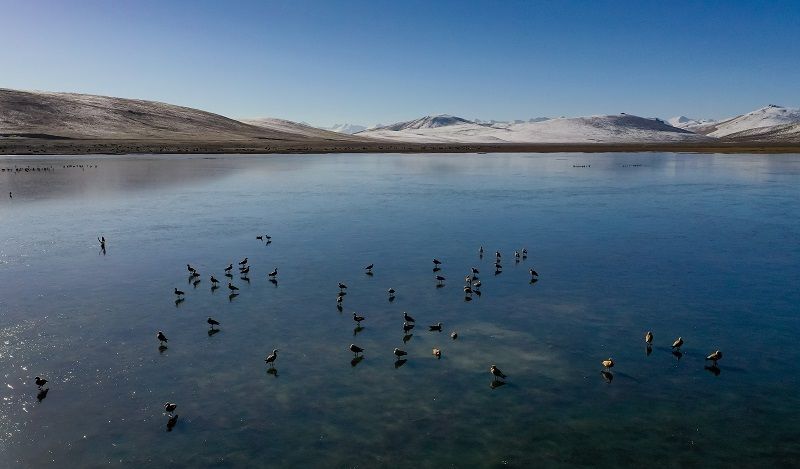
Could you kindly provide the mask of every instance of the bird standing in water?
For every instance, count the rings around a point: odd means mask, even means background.
[[[652,343],[653,339],[653,335],[652,331],[648,331],[645,336],[645,340],[648,346],[653,344]]]
[[[351,344],[349,348],[350,351],[353,352],[356,356],[360,353],[363,354],[364,349],[355,345],[356,344]]]
[[[495,380],[498,379],[505,379],[506,375],[495,365],[491,365],[490,370],[490,371],[493,376]]]
[[[605,367],[606,371],[610,370],[615,364],[611,357],[606,360],[602,360],[602,365]]]
[[[672,347],[674,349],[680,349],[684,342],[681,336],[673,342]]]
[[[168,338],[164,335],[163,331],[158,331],[156,336],[159,341],[160,341],[161,345],[162,345],[167,342],[168,342]]]
[[[221,324],[216,320],[210,317],[208,317],[207,322],[210,325],[211,329],[214,329],[214,326],[217,326]]]
[[[717,364],[717,361],[721,359],[722,357],[722,353],[720,350],[716,350],[716,351],[706,357],[706,360],[709,360],[713,362],[714,366],[718,365]]]
[[[266,357],[265,360],[266,363],[270,364],[270,366],[274,366],[274,362],[275,362],[277,358],[277,354],[278,350],[274,349],[271,354]]]

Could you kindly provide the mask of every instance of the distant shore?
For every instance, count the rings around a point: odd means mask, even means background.
[[[311,141],[251,140],[206,141],[114,140],[13,138],[0,139],[0,155],[77,155],[170,154],[304,154],[327,153],[543,153],[566,152],[591,153],[616,152],[678,152],[701,153],[762,153],[767,154],[800,153],[800,143],[713,142],[709,143],[601,143],[589,144],[581,143],[571,144],[541,143],[537,144],[507,143],[500,144],[458,143],[408,143],[387,141],[385,142]]]

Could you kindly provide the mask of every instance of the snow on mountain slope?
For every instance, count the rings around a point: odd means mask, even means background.
[[[356,135],[401,141],[433,143],[452,142],[477,143],[628,143],[647,142],[692,142],[713,141],[714,139],[673,127],[658,119],[649,119],[625,114],[615,115],[549,119],[545,121],[487,125],[474,123],[460,118],[452,118],[452,124],[444,126],[419,126],[415,124],[425,118],[362,132]]]
[[[725,140],[768,142],[778,143],[783,142],[800,143],[800,123],[788,124],[750,129],[726,135]]]
[[[403,122],[377,128],[374,130],[385,130],[396,131],[426,129],[431,129],[450,126],[468,124],[474,124],[474,123],[466,119],[449,115],[443,114],[442,115],[426,116],[415,120]]]
[[[742,135],[754,136],[763,133],[770,133],[773,127],[800,123],[800,109],[796,108],[789,108],[773,105],[767,106],[737,117],[716,123],[713,131],[707,134],[714,137],[723,137],[744,132],[747,133]]]
[[[307,138],[325,140],[353,140],[353,138],[349,135],[322,129],[305,124],[277,118],[253,118],[251,119],[242,119],[241,122],[263,129],[297,135]]]
[[[367,127],[362,125],[354,124],[344,123],[342,124],[336,124],[331,127],[321,127],[325,130],[328,130],[334,132],[346,134],[353,134],[367,129]]]
[[[695,119],[689,118],[685,116],[679,116],[668,119],[667,121],[671,126],[687,130],[694,131],[699,128],[711,125],[716,124],[717,121],[709,119]]]
[[[13,90],[0,88],[0,134],[39,134],[73,138],[158,139],[193,139],[201,137],[208,140],[219,139],[285,138],[297,140],[298,136],[259,128],[219,115],[195,109],[158,102],[82,94]]]

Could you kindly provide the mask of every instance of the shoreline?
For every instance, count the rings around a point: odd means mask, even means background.
[[[0,156],[103,155],[147,154],[156,155],[197,154],[299,154],[355,153],[553,153],[571,152],[578,153],[676,152],[708,154],[715,153],[750,153],[775,154],[800,153],[800,143],[758,143],[736,142],[686,143],[541,143],[528,144],[508,143],[504,144],[468,143],[424,143],[344,141],[255,141],[251,140],[207,141],[120,140],[32,139],[1,139],[0,144]]]

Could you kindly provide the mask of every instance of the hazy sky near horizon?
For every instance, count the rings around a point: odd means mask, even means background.
[[[2,32],[0,87],[79,92],[155,100],[199,108],[232,117],[274,116],[321,125],[345,122],[365,124],[390,123],[430,114],[447,113],[469,118],[506,120],[545,116],[571,116],[625,112],[645,116],[719,118],[736,115],[771,103],[795,107],[800,105],[800,1],[480,1],[218,1],[0,0]]]

